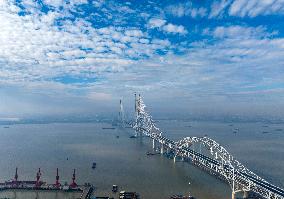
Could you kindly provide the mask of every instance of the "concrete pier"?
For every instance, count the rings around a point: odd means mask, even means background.
[[[161,149],[160,153],[163,154],[164,154],[164,146],[165,145],[161,144]]]
[[[248,198],[249,194],[249,191],[247,191],[245,190],[243,194],[243,198]]]
[[[237,199],[235,198],[236,196],[236,195],[234,191],[232,193],[232,199]]]

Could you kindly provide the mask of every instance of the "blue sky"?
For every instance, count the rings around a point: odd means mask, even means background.
[[[280,0],[248,0],[181,1],[151,0],[128,1],[52,0],[0,0],[0,117],[25,117],[35,115],[93,114],[112,111],[117,107],[119,98],[124,98],[126,108],[131,105],[134,91],[142,93],[147,103],[152,106],[152,110],[163,114],[176,113],[183,114],[220,115],[262,116],[284,118],[284,2]]]

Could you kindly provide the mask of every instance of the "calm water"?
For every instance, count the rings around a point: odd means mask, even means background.
[[[9,128],[0,127],[0,158],[0,182],[14,177],[15,167],[19,167],[19,180],[34,180],[37,168],[41,167],[43,180],[49,183],[54,183],[56,168],[59,168],[61,182],[70,182],[73,168],[77,168],[77,180],[79,184],[90,182],[97,187],[95,195],[110,195],[112,184],[118,184],[120,189],[139,192],[143,199],[162,199],[167,198],[172,194],[180,193],[185,194],[189,191],[200,199],[225,199],[231,196],[230,187],[225,183],[186,163],[178,162],[174,165],[173,161],[160,156],[146,156],[145,153],[151,149],[151,142],[148,138],[138,139],[130,139],[129,135],[133,134],[133,129],[119,130],[103,130],[102,127],[108,127],[110,124],[40,124],[14,125]],[[166,136],[175,140],[188,136],[200,136],[206,134],[219,142],[240,161],[249,168],[264,178],[284,188],[284,124],[264,126],[260,123],[238,123],[231,127],[226,123],[204,122],[160,121],[157,125],[163,129],[167,129]],[[19,199],[36,198],[36,193],[14,192],[1,192],[0,198],[6,196]],[[38,198],[76,198],[76,196],[61,193],[56,195],[39,192]],[[91,166],[94,160],[97,164],[97,168],[92,171]],[[239,128],[239,132],[235,134],[231,133],[234,128]],[[283,131],[276,130],[282,127]]]
[[[77,199],[80,197],[80,193],[76,193],[60,192],[42,191],[33,191],[35,192],[30,191],[26,191],[22,190],[23,191],[16,190],[18,191],[9,191],[0,193],[0,198],[5,198],[16,199],[20,198],[21,199],[59,199]]]

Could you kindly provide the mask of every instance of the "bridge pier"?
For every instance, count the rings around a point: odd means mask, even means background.
[[[176,156],[175,154],[173,161],[174,159],[174,163],[176,163]]]
[[[245,190],[244,189],[243,198],[248,198],[249,194],[249,191]]]
[[[160,153],[163,154],[164,154],[164,144],[161,144],[161,149]]]
[[[153,139],[152,142],[152,148],[155,149],[155,139]]]
[[[167,146],[166,151],[166,153],[169,154],[170,152],[170,150]]]
[[[235,199],[236,198],[236,194],[233,190],[232,192],[232,199]]]
[[[140,131],[135,131],[136,138],[137,137],[142,137],[142,132]]]

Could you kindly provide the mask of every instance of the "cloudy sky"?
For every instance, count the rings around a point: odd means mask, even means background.
[[[127,107],[133,107],[133,92],[141,92],[153,112],[164,114],[207,114],[240,115],[284,117],[284,0],[196,0],[190,1],[150,0],[108,0],[0,0],[0,118],[26,117],[40,115],[94,114],[98,113],[116,111],[118,99],[123,98]]]

